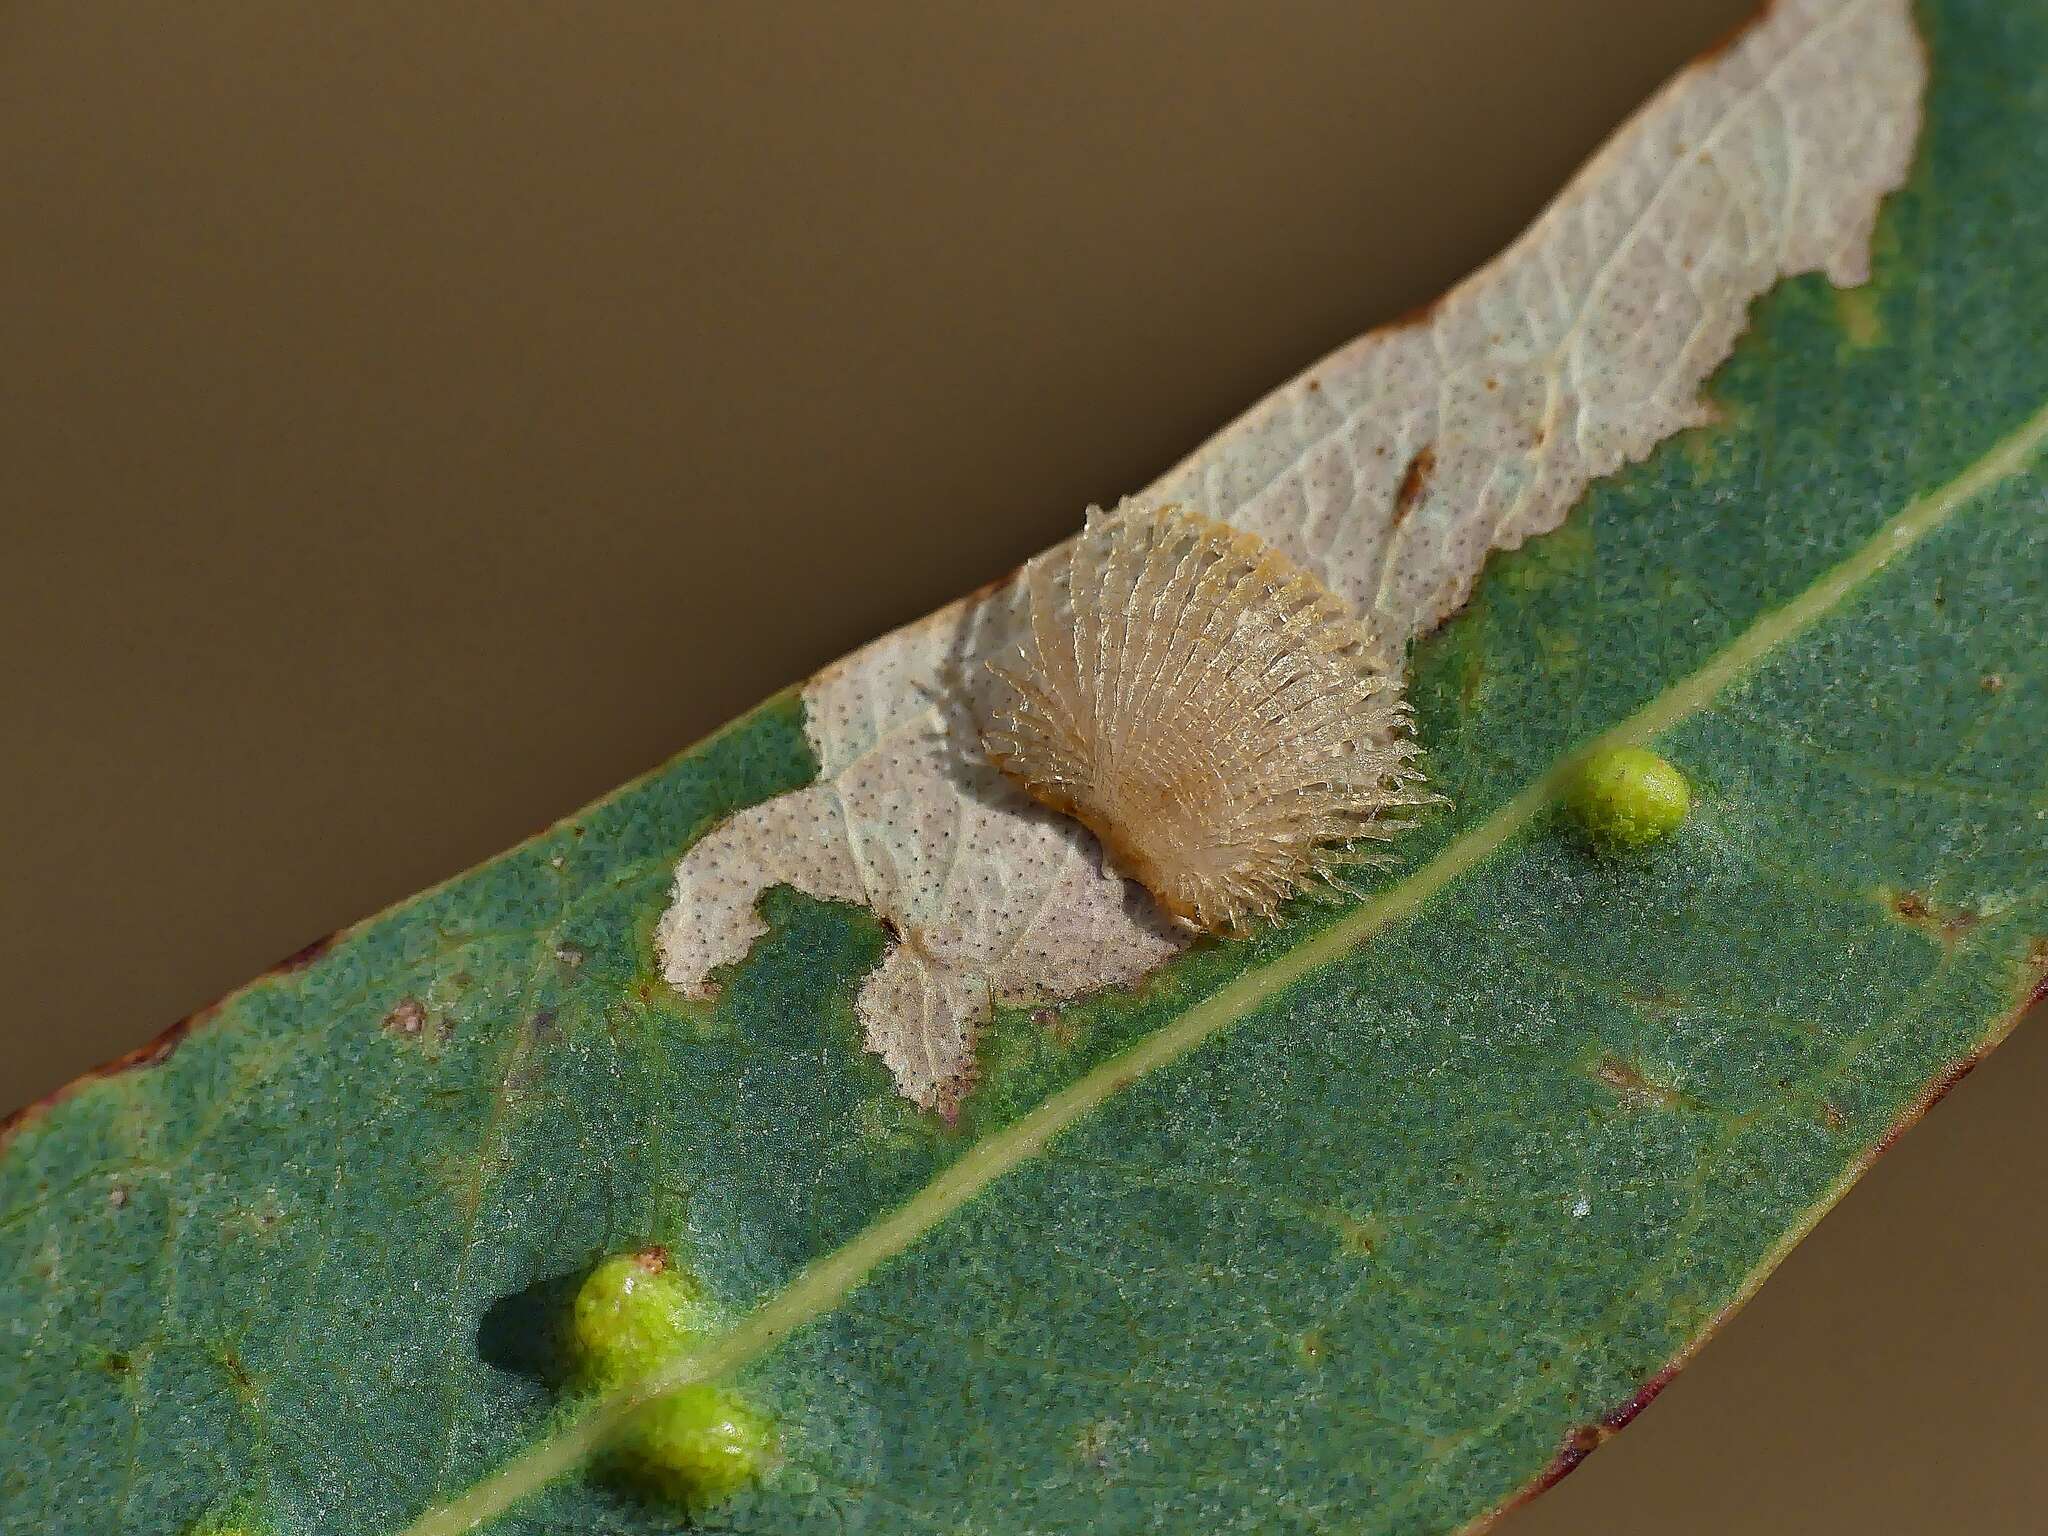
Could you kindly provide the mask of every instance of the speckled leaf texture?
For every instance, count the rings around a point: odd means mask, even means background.
[[[1491,559],[1465,609],[1417,645],[1410,682],[1432,781],[1448,795],[1364,902],[1304,909],[1248,941],[1202,942],[1141,979],[1048,1010],[1000,1006],[978,1040],[979,1080],[950,1120],[906,1103],[862,1040],[854,999],[888,940],[870,911],[776,888],[762,899],[766,931],[712,999],[688,1000],[662,978],[654,940],[679,854],[724,818],[813,780],[799,697],[780,699],[514,852],[299,956],[138,1055],[16,1119],[0,1159],[0,1522],[7,1531],[181,1533],[223,1520],[285,1536],[452,1529],[478,1511],[509,1533],[650,1533],[688,1523],[574,1471],[590,1426],[562,1418],[543,1364],[549,1310],[598,1255],[653,1241],[690,1254],[740,1323],[694,1370],[730,1372],[779,1422],[780,1464],[699,1527],[740,1533],[1446,1533],[1480,1526],[1622,1426],[1899,1130],[2015,1024],[2048,969],[2048,21],[2048,8],[2005,0],[1938,0],[1916,13],[1932,68],[1911,179],[1882,206],[1869,287],[1843,292],[1815,274],[1772,287],[1709,389],[1719,416],[1592,485],[1560,529]],[[1550,809],[1562,766],[1613,732],[1653,744],[1691,777],[1697,810],[1672,841],[1627,858],[1588,851]]]

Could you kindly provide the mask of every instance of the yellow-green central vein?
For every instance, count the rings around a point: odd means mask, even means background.
[[[1413,873],[1300,945],[1241,975],[1155,1033],[1094,1068],[1017,1120],[983,1138],[909,1200],[818,1260],[713,1343],[602,1399],[456,1498],[427,1511],[400,1536],[451,1536],[473,1530],[581,1463],[645,1402],[696,1381],[719,1377],[768,1351],[788,1335],[830,1311],[874,1272],[1006,1174],[1023,1165],[1090,1112],[1150,1073],[1186,1055],[1310,973],[1341,958],[1373,935],[1414,914],[1443,888],[1499,850],[1549,804],[1573,762],[1588,752],[1657,735],[1699,710],[1776,648],[1795,638],[1985,491],[2024,468],[2048,436],[2047,404],[1956,478],[1911,502],[1856,551],[1783,606],[1761,618],[1696,671],[1666,689],[1618,725],[1571,753]]]

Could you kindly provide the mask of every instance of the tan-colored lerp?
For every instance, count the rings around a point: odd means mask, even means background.
[[[1091,510],[1083,535],[1026,566],[1031,629],[1016,668],[988,663],[1015,693],[983,740],[990,758],[1039,801],[1086,824],[1119,870],[1143,884],[1180,922],[1202,930],[1239,932],[1301,891],[1333,885],[1342,865],[1376,861],[1355,845],[1388,839],[1413,824],[1403,812],[1426,802],[1399,677],[1376,663],[1373,638],[1321,583],[1255,537],[1178,506],[1147,508],[1128,503],[1111,514]]]

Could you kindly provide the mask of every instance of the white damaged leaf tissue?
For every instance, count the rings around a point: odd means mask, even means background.
[[[1488,553],[1556,528],[1587,485],[1706,416],[1698,387],[1731,350],[1751,301],[1779,278],[1816,270],[1843,286],[1864,282],[1877,203],[1904,178],[1917,128],[1925,65],[1906,0],[1783,0],[1731,46],[1682,73],[1606,146],[1515,245],[1416,321],[1362,337],[1275,393],[1134,499],[1143,506],[1179,503],[1263,540],[1320,580],[1366,624],[1389,664],[1464,601]],[[732,816],[684,853],[657,940],[667,980],[692,997],[713,995],[715,970],[741,960],[765,929],[754,904],[774,884],[872,909],[890,934],[885,958],[862,984],[856,1005],[867,1043],[911,1102],[949,1113],[973,1082],[975,1030],[994,1006],[1051,1002],[1136,978],[1178,950],[1190,936],[1105,862],[1095,839],[1076,822],[1039,806],[986,760],[980,740],[1005,691],[985,663],[1016,658],[1029,616],[1022,585],[1013,579],[880,640],[815,677],[803,690],[807,732],[821,765],[815,783]]]

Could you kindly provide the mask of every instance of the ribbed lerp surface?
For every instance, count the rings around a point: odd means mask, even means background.
[[[1235,931],[1359,855],[1341,851],[1361,839],[1385,840],[1410,824],[1401,812],[1424,801],[1398,678],[1375,665],[1372,638],[1319,582],[1254,537],[1177,506],[1145,508],[1127,504],[1112,514],[1092,513],[1082,537],[1027,567],[1031,631],[1017,669],[990,663],[1015,693],[985,740],[991,758],[1040,801],[1085,823],[1117,864],[1187,925]]]

